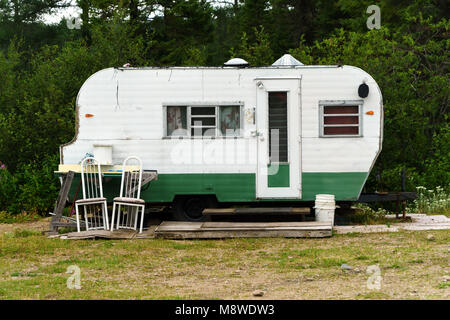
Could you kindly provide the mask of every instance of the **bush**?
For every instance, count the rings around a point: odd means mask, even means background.
[[[14,175],[5,167],[0,170],[0,194],[3,194],[0,198],[0,211],[6,212],[3,216],[6,214],[17,214],[25,212],[32,215],[45,215],[54,205],[59,188],[59,182],[52,172],[56,169],[57,157],[55,156],[47,159],[40,164],[32,163],[20,166]]]
[[[59,188],[58,180],[53,173],[57,168],[58,159],[55,155],[54,157],[50,157],[41,164],[34,163],[25,165],[21,167],[21,181],[19,198],[21,206],[21,210],[29,213],[32,212],[44,215],[54,206]]]
[[[417,189],[418,198],[413,201],[412,205],[407,207],[407,212],[410,213],[441,214],[450,215],[450,193],[447,191],[450,189],[450,185],[445,189],[438,185],[435,189],[428,189],[420,185]]]
[[[369,205],[362,203],[358,203],[354,205],[356,209],[354,214],[349,217],[351,222],[361,224],[380,224],[386,222],[386,215],[390,213],[386,210],[382,208],[373,209]]]
[[[0,163],[0,196],[1,194],[0,201],[0,211],[5,210],[12,212],[17,212],[18,206],[18,200],[17,202],[18,194],[17,178],[9,172],[5,165]]]

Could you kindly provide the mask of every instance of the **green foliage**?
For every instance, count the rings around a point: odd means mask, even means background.
[[[363,224],[379,224],[386,223],[387,221],[385,216],[390,213],[388,211],[382,208],[373,209],[368,205],[363,203],[359,203],[355,205],[356,210],[354,214],[349,217],[349,219],[352,223]]]
[[[253,30],[255,37],[255,42],[250,43],[246,32],[242,33],[241,42],[237,48],[232,48],[230,52],[232,57],[240,57],[249,62],[251,66],[261,66],[270,65],[274,60],[268,36],[263,27],[261,26],[259,30],[255,27]]]
[[[11,212],[17,212],[17,205],[18,207],[17,199],[18,193],[17,178],[13,175],[10,172],[7,168],[2,168],[4,169],[0,169],[0,195],[1,193],[0,202],[0,210],[7,210]]]
[[[363,33],[353,32],[340,29],[331,37],[308,46],[302,43],[299,48],[289,51],[304,64],[345,64],[359,67],[368,72],[377,82],[382,90],[385,116],[383,150],[369,179],[367,186],[376,190],[399,190],[401,169],[406,168],[408,175],[407,188],[412,189],[418,184],[435,186],[449,180],[449,167],[448,98],[448,79],[449,41],[445,37],[449,27],[447,19],[434,24],[430,20],[418,19],[418,25],[424,30],[418,35],[406,35],[400,32],[393,32],[385,28]],[[428,33],[430,40],[422,42],[423,33]],[[381,179],[376,179],[377,173]]]
[[[17,72],[23,52],[20,52],[16,42],[11,43],[7,56],[0,53],[0,72],[5,75],[5,82],[1,82],[0,101],[4,107],[0,110],[0,160],[7,165],[8,170],[1,170],[0,189],[2,193],[0,200],[0,210],[7,210],[12,213],[19,213],[24,211],[44,214],[50,210],[54,204],[59,187],[58,182],[52,172],[57,169],[59,145],[71,140],[74,134],[75,100],[80,87],[89,76],[100,69],[112,66],[120,66],[128,62],[139,65],[146,64],[146,49],[140,36],[129,38],[129,33],[135,30],[134,26],[121,22],[118,17],[111,24],[92,26],[92,37],[93,43],[90,47],[82,40],[69,41],[61,48],[54,45],[43,46],[40,51],[34,54],[29,61],[30,71]]]
[[[43,218],[37,214],[24,212],[19,214],[13,214],[10,212],[4,211],[0,211],[0,223],[6,223],[11,224],[28,222],[35,221],[36,221]]]
[[[450,185],[445,188],[438,186],[433,189],[428,189],[422,186],[417,187],[417,191],[418,197],[411,205],[407,207],[407,211],[411,213],[441,214],[450,215]]]
[[[382,29],[369,31],[366,27],[366,9],[373,1],[346,0],[336,1],[311,0],[305,1],[289,0],[235,1],[227,5],[218,5],[219,1],[81,0],[76,1],[81,8],[82,30],[68,29],[64,20],[57,24],[44,24],[41,17],[70,2],[65,0],[38,0],[34,1],[0,0],[0,160],[8,168],[0,170],[0,210],[16,214],[26,211],[44,214],[53,207],[59,185],[52,172],[56,168],[59,145],[71,140],[74,134],[75,104],[77,94],[84,81],[96,71],[129,63],[133,66],[156,65],[221,65],[232,56],[244,58],[253,66],[269,65],[288,51],[305,64],[347,64],[362,68],[376,80],[382,90],[385,113],[383,150],[366,184],[366,191],[399,190],[401,184],[400,173],[405,169],[407,176],[407,190],[421,184],[430,188],[450,182],[450,134],[448,114],[448,98],[449,24],[444,2],[421,0],[381,0],[376,3],[381,7]]]
[[[18,172],[21,172],[20,189],[20,193],[18,199],[22,211],[32,213],[30,212],[42,213],[46,212],[51,204],[54,204],[60,185],[58,180],[52,173],[57,170],[58,157],[55,155],[40,163],[30,163],[22,166]]]

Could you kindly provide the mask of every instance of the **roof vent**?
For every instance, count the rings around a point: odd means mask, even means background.
[[[249,63],[243,59],[239,58],[233,58],[224,63],[225,68],[226,67],[248,67],[249,65]]]
[[[300,66],[304,64],[302,63],[293,57],[289,54],[286,54],[284,55],[273,63],[272,66]]]

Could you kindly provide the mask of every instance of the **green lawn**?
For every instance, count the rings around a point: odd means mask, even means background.
[[[449,271],[450,230],[432,231],[340,235],[322,239],[244,239],[181,241],[152,239],[142,240],[88,240],[84,241],[72,240],[48,239],[30,227],[0,232],[0,299],[237,299],[253,298],[252,292],[257,289],[265,290],[264,299],[429,299],[450,298]],[[365,272],[369,265],[380,265],[382,279],[380,290],[369,290],[365,284],[370,275]],[[66,269],[72,265],[77,265],[81,270],[81,290],[68,289],[66,283],[68,276]],[[343,271],[340,266],[345,263],[353,267],[351,271]],[[426,239],[433,234],[434,240]]]

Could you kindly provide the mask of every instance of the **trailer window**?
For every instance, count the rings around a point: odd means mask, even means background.
[[[167,136],[215,137],[220,136],[240,136],[241,110],[241,105],[218,105],[206,106],[201,106],[167,106],[167,128],[166,132]]]
[[[203,107],[190,107],[190,120],[191,136],[216,136],[216,107],[207,107],[201,106]]]
[[[239,136],[240,126],[240,106],[220,106],[220,132],[222,136]]]
[[[357,137],[362,136],[362,125],[361,121],[362,119],[361,114],[362,102],[333,101],[332,103],[322,102],[320,105],[320,137],[338,137],[342,136],[349,137]]]
[[[167,136],[187,136],[187,111],[185,106],[167,106]]]
[[[287,92],[268,92],[269,120],[269,156],[272,162],[288,162],[288,128],[287,121],[288,117],[287,112]],[[271,138],[274,135],[275,140]],[[274,154],[271,153],[275,150]],[[278,149],[278,155],[276,152]]]

